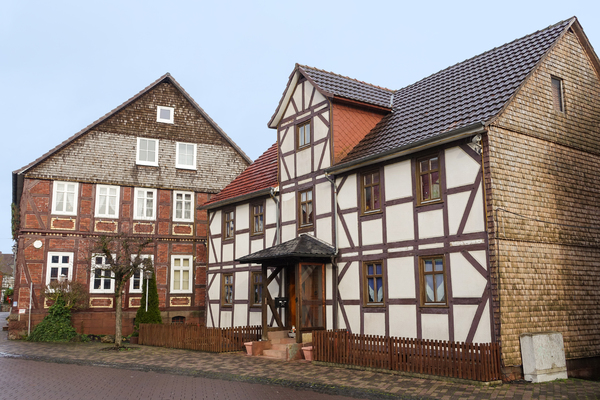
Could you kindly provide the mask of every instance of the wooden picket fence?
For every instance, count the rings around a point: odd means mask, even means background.
[[[152,346],[213,352],[218,353],[244,350],[244,342],[260,340],[262,333],[262,327],[258,326],[227,328],[209,328],[193,324],[140,324],[139,335],[139,344]]]
[[[488,382],[502,379],[501,370],[500,351],[498,343],[481,344],[388,337],[352,334],[346,331],[313,331],[314,360],[319,361],[368,367],[465,379]]]

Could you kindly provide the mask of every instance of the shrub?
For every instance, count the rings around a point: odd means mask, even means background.
[[[59,295],[55,300],[54,304],[49,309],[49,313],[40,324],[37,325],[27,340],[39,342],[66,342],[71,341],[79,336],[71,324],[71,311],[66,307],[64,299]]]
[[[135,332],[139,332],[139,323],[153,323],[158,324],[162,323],[162,319],[159,308],[159,303],[156,279],[154,272],[149,280],[144,279],[143,285],[143,289],[140,306],[136,314],[135,323]],[[146,313],[146,291],[149,290],[148,295],[148,310]]]

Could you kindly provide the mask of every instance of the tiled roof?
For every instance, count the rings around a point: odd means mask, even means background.
[[[341,162],[342,164],[378,154],[428,139],[432,139],[441,134],[480,122],[488,122],[501,111],[542,58],[560,36],[576,19],[572,18],[499,47],[443,70],[394,93],[394,104],[392,113],[386,116]]]
[[[308,234],[303,234],[293,239],[278,245],[247,255],[236,260],[242,263],[250,263],[266,261],[272,259],[308,257],[319,258],[328,258],[335,255],[335,249],[318,239]]]
[[[365,103],[383,107],[390,108],[393,91],[389,89],[384,88],[370,84],[337,74],[306,66],[299,65],[300,70],[316,83],[319,88],[332,95],[354,100]]]
[[[277,173],[277,143],[275,143],[257,159],[243,172],[231,182],[221,191],[207,202],[203,207],[220,202],[256,192],[265,189],[278,186]]]

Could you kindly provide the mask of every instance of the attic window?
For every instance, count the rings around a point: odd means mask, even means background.
[[[174,122],[174,108],[172,107],[158,106],[157,109],[157,122],[168,123],[173,124]]]
[[[551,79],[552,87],[553,107],[555,111],[564,112],[562,80],[553,76]]]

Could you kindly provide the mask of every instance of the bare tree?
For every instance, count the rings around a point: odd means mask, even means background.
[[[103,236],[99,237],[91,249],[93,255],[101,255],[105,260],[101,269],[105,271],[110,271],[111,276],[103,275],[103,278],[109,278],[114,279],[115,283],[114,287],[115,305],[116,310],[115,317],[115,347],[121,347],[122,341],[122,298],[123,290],[129,279],[138,271],[143,277],[143,272],[153,270],[153,264],[150,257],[144,257],[142,253],[154,240],[150,238],[144,238],[128,237],[124,235],[117,235],[115,236]],[[92,269],[97,269],[92,262]]]

